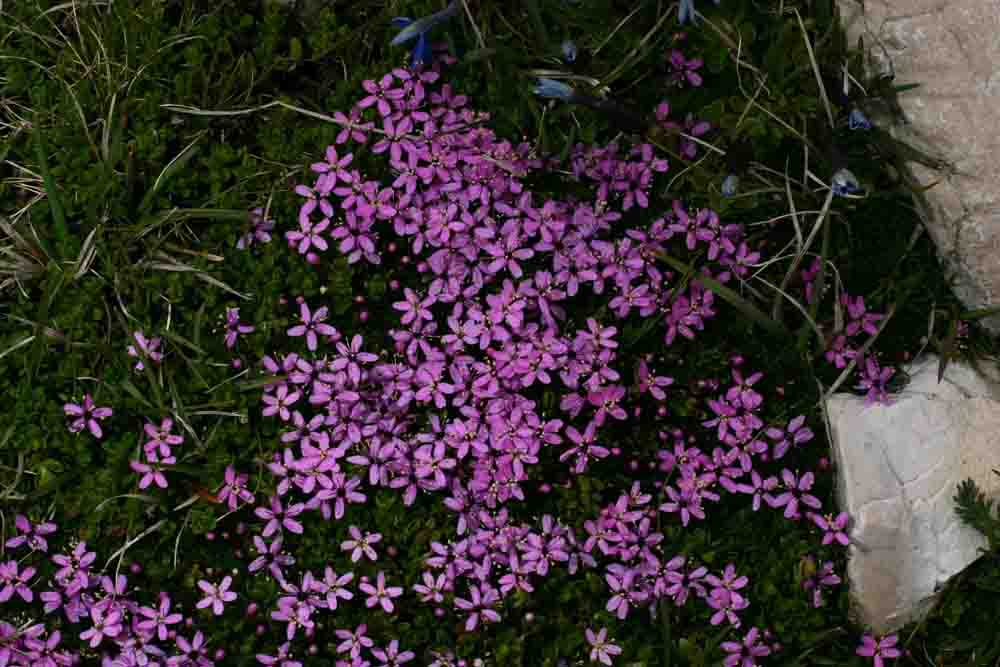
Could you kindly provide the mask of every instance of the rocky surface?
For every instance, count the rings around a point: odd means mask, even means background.
[[[925,194],[928,229],[949,271],[956,277],[956,294],[971,308],[1000,306],[1000,162],[995,158],[1000,152],[1000,32],[1000,3],[996,0],[863,0],[838,0],[851,46],[863,35],[867,52],[886,71],[890,60],[898,83],[919,83],[921,87],[901,94],[899,100],[909,124],[895,124],[888,128],[898,138],[951,164],[943,173],[912,163],[912,177],[925,185],[941,180]],[[1000,333],[1000,315],[983,322]]]
[[[1000,468],[1000,397],[997,386],[968,366],[956,362],[949,365],[942,383],[937,382],[938,357],[929,356],[907,368],[911,380],[890,406],[865,406],[862,398],[844,394],[835,395],[827,404],[838,474],[838,492],[841,506],[853,519],[849,552],[848,576],[859,619],[879,632],[897,628],[925,613],[940,586],[975,560],[986,543],[982,535],[958,521],[953,500],[959,482],[972,477],[987,493],[1000,497],[1000,477],[992,471]]]

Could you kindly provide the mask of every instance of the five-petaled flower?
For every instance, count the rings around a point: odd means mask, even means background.
[[[585,634],[587,641],[591,644],[590,659],[593,662],[599,662],[605,665],[612,665],[613,657],[621,654],[622,650],[619,646],[611,642],[608,638],[608,633],[607,628],[602,628],[595,633],[590,627],[585,630]]]
[[[134,344],[127,347],[127,355],[140,359],[135,364],[134,369],[141,372],[145,367],[143,361],[147,359],[153,362],[160,362],[163,358],[163,354],[158,350],[162,342],[160,338],[147,338],[142,331],[135,331],[133,334]]]
[[[44,521],[34,524],[24,515],[18,514],[15,518],[15,525],[18,535],[7,540],[6,547],[14,549],[26,544],[30,549],[44,552],[48,552],[48,544],[44,536],[54,533],[57,527],[53,522]]]
[[[96,407],[91,394],[86,394],[82,404],[66,403],[63,408],[66,415],[73,418],[69,425],[69,431],[76,434],[86,428],[95,438],[99,439],[104,435],[99,422],[113,415],[111,407]]]
[[[242,323],[239,319],[239,308],[226,308],[226,331],[224,341],[227,348],[231,349],[235,347],[239,336],[256,331],[254,326]]]
[[[376,585],[374,586],[369,583],[361,583],[358,588],[369,596],[366,600],[366,605],[369,609],[379,604],[386,613],[392,613],[394,609],[394,605],[391,599],[401,596],[403,592],[403,587],[387,586],[384,571],[379,571],[376,578]]]
[[[339,332],[332,326],[325,323],[329,310],[325,305],[312,312],[307,304],[303,303],[300,306],[300,318],[302,323],[288,329],[287,334],[293,337],[305,336],[307,346],[310,351],[315,351],[318,346],[318,335],[329,336],[334,336]]]
[[[874,667],[884,667],[884,663],[885,659],[892,659],[900,657],[902,653],[900,649],[896,648],[898,641],[897,635],[893,634],[887,634],[877,639],[870,634],[866,634],[862,637],[862,641],[856,651],[856,654],[863,657],[868,657],[872,658]]]
[[[758,658],[770,655],[772,649],[760,639],[761,631],[756,627],[752,627],[741,642],[728,641],[721,643],[721,648],[728,654],[723,661],[726,667],[756,667]]]
[[[214,584],[204,580],[198,581],[198,586],[206,596],[198,601],[196,605],[198,609],[211,608],[214,615],[221,615],[224,609],[225,603],[234,601],[237,597],[237,593],[229,590],[233,577],[226,575],[219,584]]]

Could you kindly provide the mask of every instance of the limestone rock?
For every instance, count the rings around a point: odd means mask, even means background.
[[[863,0],[838,0],[851,46],[862,36],[869,54],[886,71],[890,60],[898,83],[918,83],[921,87],[900,94],[899,102],[909,122],[885,128],[898,138],[951,164],[948,170],[937,172],[915,163],[911,167],[911,177],[925,185],[944,179],[924,194],[928,230],[949,272],[956,278],[955,292],[972,309],[1000,306],[1000,163],[995,159],[1000,150],[1000,63],[1000,4],[995,0]],[[1000,333],[1000,315],[983,321],[989,328]]]
[[[890,406],[864,406],[863,398],[838,393],[827,404],[838,476],[838,493],[841,506],[853,519],[849,552],[848,577],[859,620],[882,633],[920,617],[931,605],[934,593],[949,579],[976,560],[986,543],[983,535],[961,523],[955,513],[954,498],[959,482],[971,477],[989,494],[1000,497],[1000,477],[992,471],[1000,468],[1000,399],[996,386],[965,364],[951,362],[940,385],[937,381],[938,358],[930,355],[906,369],[912,379]]]

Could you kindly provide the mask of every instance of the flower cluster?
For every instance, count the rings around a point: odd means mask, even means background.
[[[340,665],[402,665],[417,657],[397,640],[370,638],[367,623],[344,628],[338,610],[348,606],[391,617],[403,606],[426,605],[471,633],[503,620],[513,596],[529,595],[549,579],[594,571],[606,585],[604,612],[621,622],[669,603],[679,613],[705,613],[711,625],[742,629],[751,579],[730,562],[717,571],[668,545],[664,525],[680,530],[702,520],[726,496],[759,511],[764,505],[822,532],[822,547],[849,544],[847,515],[823,515],[814,472],[796,468],[796,453],[814,438],[803,414],[770,419],[763,375],[734,361],[726,378],[703,381],[697,395],[679,384],[661,354],[630,355],[636,321],[648,322],[667,349],[698,338],[721,310],[710,285],[741,281],[762,257],[740,225],[726,223],[712,209],[656,200],[654,182],[671,167],[650,145],[575,146],[569,152],[568,179],[593,196],[556,199],[531,190],[529,176],[552,165],[527,143],[513,145],[482,125],[489,115],[469,108],[467,99],[440,81],[447,56],[363,82],[364,96],[350,111],[333,115],[343,130],[295,193],[303,198],[295,228],[284,233],[290,249],[314,265],[329,251],[366,270],[391,264],[387,338],[341,331],[332,324],[329,306],[301,298],[287,332],[287,347],[262,358],[261,414],[280,429],[257,486],[248,489],[249,475],[228,464],[214,500],[244,517],[255,553],[244,569],[195,576],[203,616],[224,616],[243,602],[243,581],[259,579],[278,592],[261,605],[281,636],[255,659],[262,665],[300,666],[293,649],[325,624],[332,630]],[[49,560],[57,570],[46,585],[24,558],[0,563],[0,601],[34,602],[37,587],[46,613],[62,616],[61,630],[0,624],[0,664],[71,664],[78,654],[64,646],[61,633],[79,625],[78,639],[113,666],[209,667],[224,658],[180,611],[179,592],[130,590],[126,575],[94,571],[96,555],[81,541]],[[553,471],[568,484],[622,462],[621,430],[652,414],[655,447],[629,452],[631,469],[651,472],[621,488],[610,485],[588,516],[526,515],[529,495],[551,493]],[[373,499],[387,497],[442,517],[414,582],[391,563],[394,547],[369,524]],[[141,457],[130,462],[141,489],[165,488],[184,438],[168,418],[144,424]],[[726,667],[750,667],[780,647],[755,626],[738,641],[723,642]],[[345,537],[318,569],[302,563],[295,550],[322,521],[336,525]],[[18,516],[9,548],[44,554],[55,525]],[[389,185],[364,175],[345,145],[372,142],[371,153],[384,155],[395,178]],[[112,415],[87,395],[82,405],[66,404],[71,430],[102,436],[99,421]],[[624,651],[605,628],[585,630],[590,660],[609,665]],[[843,340],[872,332],[881,317],[845,295],[849,319]],[[818,607],[821,589],[840,583],[830,560],[802,584]],[[696,138],[710,129],[690,116],[675,124],[665,102],[653,112],[659,122]],[[258,208],[238,247],[268,242],[273,226]],[[228,308],[223,343],[229,350],[255,326],[241,322],[238,308]],[[669,422],[674,395],[693,397],[691,429]],[[660,256],[685,253],[699,262],[687,277],[662,268]],[[456,11],[454,2],[431,21],[408,21],[403,34],[415,39]],[[159,363],[158,340],[135,334],[134,357]],[[684,82],[700,85],[699,60],[672,59]],[[885,371],[865,365],[870,394],[884,395]],[[648,225],[626,223],[626,212],[650,209]],[[881,642],[869,654],[879,661],[899,653]],[[696,155],[696,142],[686,138],[679,151],[686,159]],[[455,665],[451,652],[444,649],[432,665]],[[427,42],[419,42],[413,56],[427,57]]]

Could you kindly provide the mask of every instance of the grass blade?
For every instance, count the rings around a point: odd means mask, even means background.
[[[55,236],[60,245],[64,245],[68,237],[68,233],[65,216],[60,194],[54,180],[49,171],[45,146],[39,119],[36,114],[35,123],[35,131],[33,132],[36,155],[43,178],[44,184],[53,218]]]
[[[156,195],[171,177],[175,174],[188,162],[194,157],[198,150],[196,144],[204,134],[199,134],[176,156],[165,166],[157,178],[153,185],[145,195],[141,201],[138,209],[140,213],[147,213],[151,208]]]

